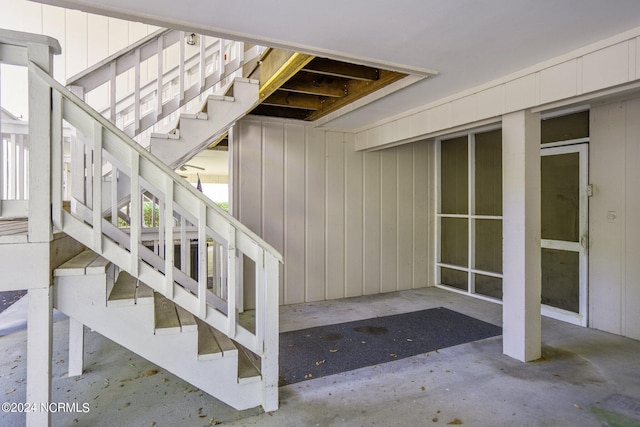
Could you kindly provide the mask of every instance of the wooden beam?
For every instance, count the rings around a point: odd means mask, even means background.
[[[322,108],[324,98],[317,96],[284,91],[276,91],[261,104],[265,105],[278,106],[292,108],[299,108],[309,110],[317,110]]]
[[[356,80],[373,81],[378,80],[379,76],[379,70],[375,68],[354,64],[317,57],[315,58],[306,65],[303,70],[319,74]]]
[[[328,98],[323,104],[322,108],[311,113],[306,119],[308,121],[313,121],[338,109],[355,101],[400,79],[407,76],[401,73],[385,70],[380,70],[380,78],[375,81],[370,81],[352,80],[347,83],[347,90],[348,96],[341,98]]]
[[[264,58],[260,68],[260,84],[259,96],[262,101],[267,98],[288,80],[304,67],[315,56],[274,49],[272,49],[269,54]]]
[[[299,109],[295,108],[281,107],[265,105],[260,105],[253,110],[252,110],[251,114],[275,117],[287,118],[301,120],[305,120],[308,116],[310,112],[309,110]]]
[[[310,73],[301,72],[282,85],[280,89],[293,92],[314,95],[339,98],[347,96],[347,80],[330,76],[321,76]]]

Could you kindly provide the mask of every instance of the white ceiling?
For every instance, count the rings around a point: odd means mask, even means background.
[[[323,0],[317,1],[287,0],[270,1],[258,0],[71,0],[36,0],[42,2],[166,26],[186,28],[232,38],[256,41],[268,46],[293,48],[299,51],[342,59],[347,58],[363,63],[377,63],[417,72],[434,69],[438,74],[328,123],[333,128],[358,129],[390,116],[395,115],[600,40],[640,26],[640,0]]]

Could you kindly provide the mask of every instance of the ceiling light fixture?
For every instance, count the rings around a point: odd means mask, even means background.
[[[197,43],[197,35],[194,33],[190,33],[186,38],[186,44],[191,46],[195,46]]]

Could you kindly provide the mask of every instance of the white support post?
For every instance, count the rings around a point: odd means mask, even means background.
[[[541,254],[540,239],[541,235],[540,170],[540,118],[538,114],[521,111],[503,116],[502,126],[503,168],[503,353],[524,362],[535,360],[541,357]]]
[[[110,204],[111,206],[111,223],[117,227],[118,223],[118,217],[119,213],[118,204],[118,169],[112,164],[111,179]]]
[[[30,149],[33,154],[29,156],[29,169],[30,173],[29,186],[29,208],[28,237],[30,242],[48,242],[52,240],[51,199],[51,184],[50,180],[51,166],[51,88],[36,75],[30,64],[29,69],[29,123]],[[29,46],[29,59],[49,74],[52,69],[52,57],[49,46],[37,44]]]
[[[83,371],[84,340],[84,325],[73,318],[69,318],[69,365],[68,374],[70,377],[82,375]]]
[[[38,410],[34,411],[28,411],[26,415],[26,426],[31,427],[49,426],[50,422],[50,415],[48,411],[40,411],[40,404],[49,404],[51,395],[51,384],[52,332],[52,288],[46,282],[43,287],[28,290],[29,303],[28,307],[27,330],[28,337],[27,348],[27,383],[26,402],[37,404]]]
[[[277,259],[269,253],[265,252],[264,266],[265,272],[265,286],[264,297],[266,309],[264,316],[264,350],[262,359],[261,372],[263,376],[263,401],[262,406],[267,413],[278,409],[278,384],[279,364],[278,364],[279,352],[279,263]]]
[[[62,218],[63,186],[63,138],[62,131],[62,97],[59,92],[54,91],[53,95],[52,116],[52,139],[51,143],[52,157],[51,167],[52,169],[52,180],[51,184],[52,192],[52,217],[54,225],[61,230],[63,229]]]

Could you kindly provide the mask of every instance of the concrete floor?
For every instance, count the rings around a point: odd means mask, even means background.
[[[640,426],[640,342],[543,318],[543,359],[525,365],[502,354],[501,336],[340,374],[311,380],[280,388],[280,410],[268,415],[257,409],[237,412],[132,353],[95,333],[87,332],[85,361],[86,371],[81,377],[66,378],[67,338],[68,321],[59,315],[54,327],[52,402],[89,403],[89,412],[52,414],[52,426],[205,426],[220,423],[231,426],[418,426],[428,425],[511,426]],[[281,308],[281,330],[284,331],[442,306],[499,325],[501,321],[501,306],[434,288],[429,288],[345,300],[289,306]],[[26,382],[26,330],[14,330],[21,307],[18,303],[0,315],[0,327],[10,317],[14,332],[0,338],[0,392],[8,402],[24,402]],[[0,426],[24,426],[24,414],[0,413]]]

